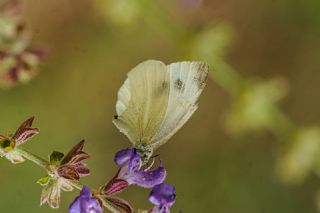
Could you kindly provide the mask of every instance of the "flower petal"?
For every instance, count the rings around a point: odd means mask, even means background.
[[[151,192],[149,196],[149,200],[155,205],[160,206],[167,205],[171,206],[176,201],[175,188],[172,186],[166,183],[162,183],[154,187]]]
[[[69,213],[77,213],[81,212],[80,203],[80,201],[81,197],[79,196],[80,197],[76,197],[76,198],[73,202],[69,207]]]
[[[90,188],[88,186],[84,186],[81,191],[80,194],[82,196],[91,196],[92,194]]]
[[[114,162],[119,166],[120,166],[128,162],[129,162],[130,159],[136,155],[137,155],[137,154],[134,148],[129,148],[127,149],[122,150],[118,152],[117,152],[114,158]]]
[[[130,184],[136,184],[142,187],[147,188],[151,188],[163,182],[166,176],[166,171],[164,167],[163,166],[159,166],[158,168],[152,170],[146,171],[138,170],[140,171],[136,171],[130,175],[132,176],[127,180],[129,183]]]
[[[90,188],[86,186],[84,186],[81,191],[80,194],[69,207],[69,213],[101,213],[103,212],[98,199],[92,196],[92,194]]]
[[[96,198],[92,197],[88,198],[82,197],[80,199],[80,205],[81,213],[102,213],[103,211],[98,200]]]
[[[162,206],[156,206],[148,211],[148,213],[170,213],[170,206],[168,205],[164,205]]]

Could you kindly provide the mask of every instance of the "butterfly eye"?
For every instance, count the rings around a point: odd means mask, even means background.
[[[114,119],[118,119],[118,115],[114,115]]]

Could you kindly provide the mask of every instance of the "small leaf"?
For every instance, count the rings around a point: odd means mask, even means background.
[[[45,186],[49,184],[51,178],[49,177],[51,176],[46,176],[41,178],[36,182],[42,186]]]
[[[133,210],[130,204],[126,201],[122,199],[114,197],[107,197],[105,198],[106,202],[110,205],[106,206],[104,207],[106,207],[110,210],[114,212],[118,212],[131,213],[133,212]]]
[[[50,164],[55,165],[59,165],[61,160],[64,156],[64,154],[60,152],[55,151],[54,150],[50,156]]]

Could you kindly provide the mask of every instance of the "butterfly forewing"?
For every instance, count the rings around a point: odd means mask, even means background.
[[[165,65],[159,61],[149,60],[138,65],[128,73],[128,77],[124,84],[120,89],[118,93],[118,100],[116,107],[117,114],[113,120],[114,124],[118,127],[120,131],[127,135],[130,140],[135,146],[142,145],[146,145],[150,144],[152,140],[157,133],[164,119],[169,98],[169,74]]]
[[[167,66],[167,70],[170,76],[170,88],[168,105],[166,110],[166,114],[163,121],[161,126],[157,134],[154,138],[151,143],[152,148],[155,149],[162,145],[180,129],[187,121],[195,111],[197,108],[197,101],[205,85],[205,83],[208,73],[208,64],[201,62],[181,62],[179,63],[174,63]]]

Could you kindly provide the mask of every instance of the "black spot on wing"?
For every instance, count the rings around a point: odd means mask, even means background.
[[[181,79],[177,79],[174,83],[176,89],[178,90],[182,90],[184,88],[184,84],[182,80],[181,82]]]

